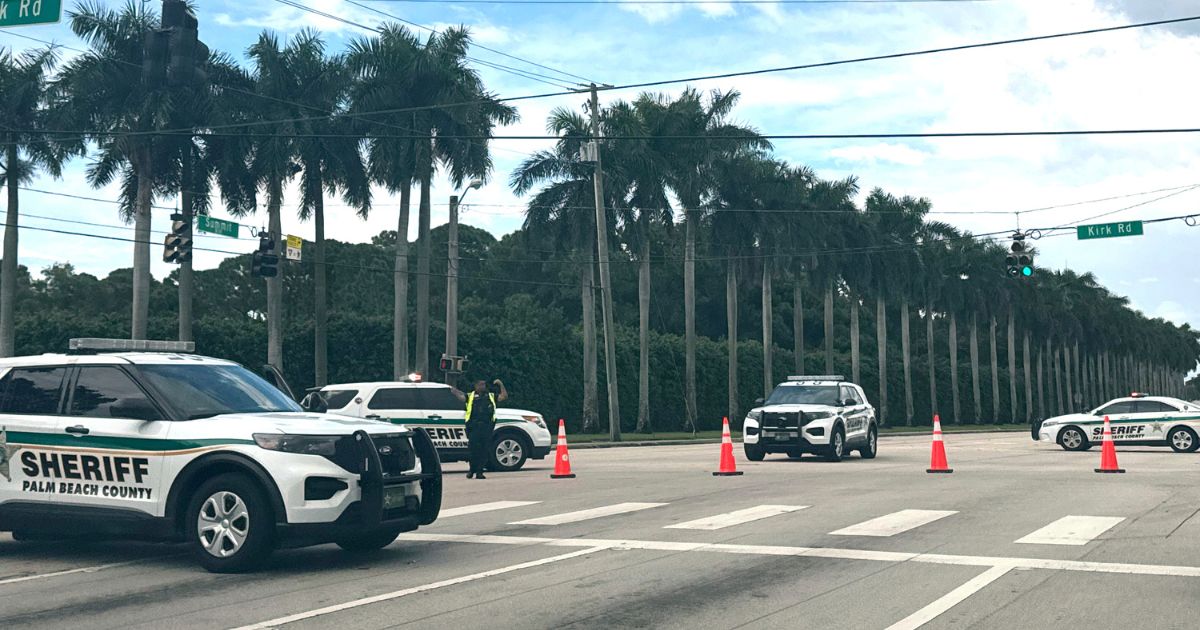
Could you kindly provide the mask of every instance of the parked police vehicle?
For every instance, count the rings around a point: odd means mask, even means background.
[[[417,375],[410,375],[406,381],[359,383],[330,385],[314,390],[305,398],[304,405],[306,409],[401,424],[408,427],[425,429],[433,440],[442,461],[466,461],[469,457],[464,404],[456,398],[447,384],[425,382]],[[550,451],[552,438],[542,415],[535,412],[497,406],[496,411],[496,425],[489,458],[489,469],[508,472],[522,468],[528,459],[544,459]]]
[[[1104,416],[1110,419],[1113,442],[1151,446],[1169,446],[1177,452],[1193,452],[1200,448],[1200,405],[1173,398],[1135,393],[1128,397],[1115,399],[1087,413],[1059,416],[1045,420],[1034,431],[1034,439],[1059,444],[1064,450],[1083,451],[1102,441]]]
[[[798,459],[805,452],[820,455],[831,461],[840,461],[849,450],[858,450],[863,459],[875,458],[877,451],[878,428],[874,408],[869,404],[861,387],[838,376],[792,376],[776,387],[766,400],[760,399],[744,420],[743,437],[745,454],[751,461],[760,461],[769,453],[784,453]]]
[[[186,542],[201,565],[215,573],[253,569],[276,548],[333,542],[347,550],[364,551],[385,547],[403,533],[435,521],[441,506],[441,468],[431,441],[424,431],[331,415],[304,412],[279,378],[274,385],[234,362],[192,355],[193,343],[91,339],[72,339],[70,353],[0,359],[0,531],[11,531],[15,539],[118,536]]]

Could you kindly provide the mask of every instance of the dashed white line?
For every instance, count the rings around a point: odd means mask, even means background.
[[[441,510],[438,516],[439,519],[507,509],[539,504],[542,501],[496,501],[487,503],[478,504],[446,509]]]
[[[1061,545],[1083,546],[1126,519],[1119,517],[1077,516],[1072,515],[1062,518],[1014,542],[1024,544]]]
[[[553,515],[509,523],[513,525],[556,525],[573,523],[603,517],[616,515],[668,505],[664,503],[642,503],[630,502],[628,503],[621,503],[584,510]]]
[[[145,562],[149,559],[140,559],[138,560],[128,561],[70,569],[55,572],[0,579],[0,585],[5,585],[64,576],[67,575],[83,573],[94,573],[99,571],[131,565]]]
[[[934,619],[1001,577],[1013,568],[1010,566],[994,566],[902,620],[890,626],[885,630],[914,630]]]
[[[889,537],[941,519],[957,513],[956,511],[906,509],[831,532],[830,535],[855,536]]]
[[[754,507],[691,521],[665,526],[665,529],[717,530],[732,526],[759,520],[804,509],[810,506],[760,505]]]

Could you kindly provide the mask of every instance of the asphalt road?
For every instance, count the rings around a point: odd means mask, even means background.
[[[946,435],[952,475],[926,475],[930,443],[925,436],[881,439],[879,458],[836,463],[774,456],[759,464],[737,459],[744,476],[714,478],[715,444],[573,451],[576,480],[551,480],[548,460],[517,473],[466,481],[463,465],[449,465],[444,517],[377,554],[352,557],[331,546],[279,552],[268,569],[251,575],[213,576],[195,567],[178,547],[132,543],[18,543],[0,536],[0,628],[234,628],[257,624],[295,628],[737,628],[1196,628],[1200,575],[1200,455],[1173,454],[1169,449],[1122,449],[1123,476],[1094,474],[1100,452],[1067,453],[1052,445],[1033,443],[1026,434]]]

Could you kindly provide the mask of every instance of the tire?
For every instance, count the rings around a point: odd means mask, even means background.
[[[752,444],[744,443],[744,450],[746,458],[750,461],[758,462],[763,460],[765,457],[765,452],[762,447],[756,444]]]
[[[826,460],[832,462],[839,462],[844,458],[846,449],[845,436],[844,428],[840,425],[836,425],[834,428],[830,438],[830,445],[825,448],[824,455]]]
[[[1188,427],[1181,426],[1174,429],[1167,435],[1167,440],[1173,450],[1178,453],[1189,453],[1194,452],[1200,447],[1200,443],[1195,432]]]
[[[189,502],[185,520],[188,545],[199,564],[212,573],[235,573],[253,570],[262,564],[274,550],[275,536],[275,521],[273,512],[265,491],[255,480],[242,473],[227,473],[212,478],[200,485]]]
[[[874,459],[877,454],[878,442],[877,444],[878,437],[877,430],[873,424],[868,430],[867,441],[866,445],[858,450],[862,459]]]
[[[355,535],[339,539],[334,542],[346,552],[360,553],[377,551],[393,543],[402,531],[398,529],[384,529],[364,532]]]
[[[488,471],[511,472],[521,469],[527,461],[531,448],[529,440],[512,432],[506,432],[498,435],[494,438],[489,453]]]
[[[1071,425],[1061,430],[1058,437],[1058,443],[1064,450],[1071,451],[1086,451],[1092,447],[1084,431],[1077,426]]]

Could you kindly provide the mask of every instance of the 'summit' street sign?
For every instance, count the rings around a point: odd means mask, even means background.
[[[0,0],[0,27],[56,23],[61,20],[62,8],[62,0]]]
[[[1127,221],[1114,223],[1077,226],[1077,240],[1082,240],[1143,235],[1143,221]]]

